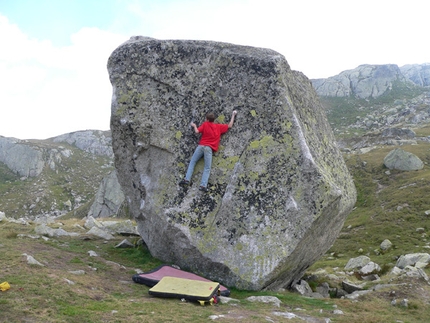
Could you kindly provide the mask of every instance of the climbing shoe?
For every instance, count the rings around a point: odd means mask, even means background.
[[[190,183],[191,182],[185,179],[184,179],[180,181],[179,184],[181,186],[188,186]]]

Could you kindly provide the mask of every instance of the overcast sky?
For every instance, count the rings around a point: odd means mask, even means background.
[[[70,132],[89,129],[109,130],[111,88],[106,67],[107,59],[114,49],[133,35],[141,35],[161,39],[191,39],[220,41],[273,49],[284,55],[292,69],[300,71],[310,78],[325,78],[356,67],[361,64],[419,64],[430,62],[429,22],[430,0],[194,0],[0,0],[0,135],[22,139],[44,139]]]

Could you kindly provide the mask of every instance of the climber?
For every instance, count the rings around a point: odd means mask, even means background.
[[[201,133],[202,135],[198,145],[190,161],[186,175],[184,179],[178,185],[185,186],[189,185],[196,164],[200,158],[204,157],[204,168],[199,189],[200,190],[205,192],[209,191],[207,187],[211,169],[212,159],[212,154],[218,150],[221,135],[227,132],[233,125],[237,111],[233,111],[229,124],[218,124],[214,123],[215,117],[214,113],[210,112],[206,114],[206,121],[198,128],[194,122],[190,123],[196,134]]]

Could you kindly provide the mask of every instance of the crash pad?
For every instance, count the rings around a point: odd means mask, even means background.
[[[193,273],[187,272],[173,267],[169,265],[162,265],[150,271],[145,273],[135,274],[132,278],[134,282],[146,285],[146,286],[151,287],[155,286],[162,278],[166,276],[175,277],[194,280],[207,282],[211,282],[211,281],[203,277],[197,275]],[[221,296],[230,296],[230,290],[220,284],[219,290]]]
[[[165,276],[154,286],[149,290],[149,294],[158,297],[181,298],[188,300],[195,301],[208,301],[216,295],[219,288],[219,283],[210,281],[208,282],[189,279],[180,278],[176,277]]]

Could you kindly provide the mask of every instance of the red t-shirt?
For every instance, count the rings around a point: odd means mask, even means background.
[[[229,128],[227,124],[216,124],[212,122],[206,121],[198,128],[198,130],[202,135],[199,144],[200,145],[208,146],[212,148],[212,150],[216,152],[218,149],[219,144],[221,135],[227,132]]]

